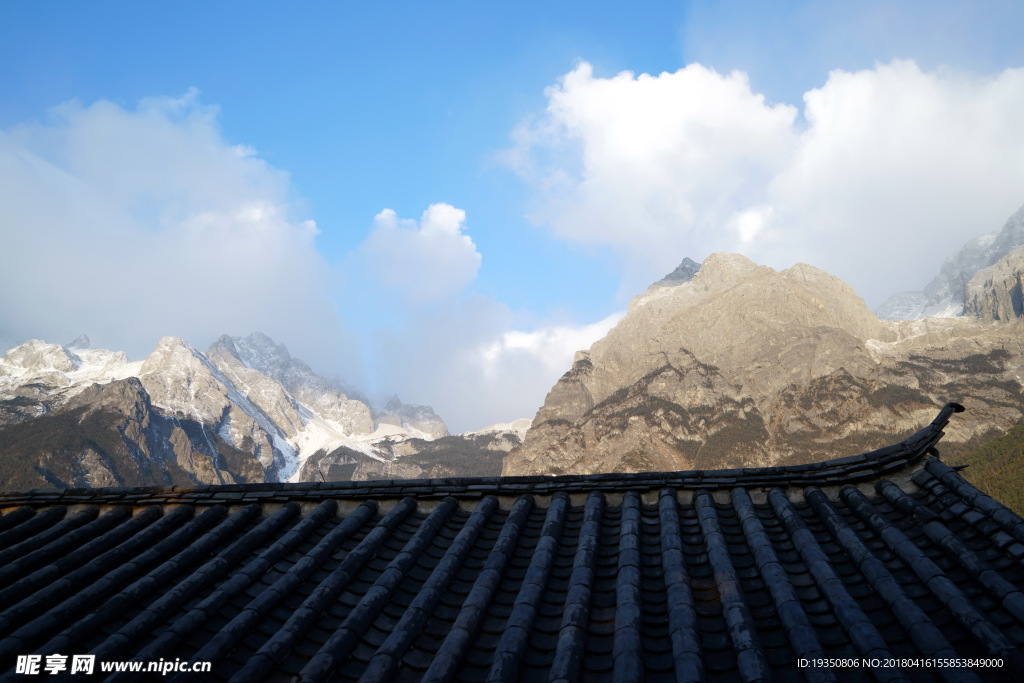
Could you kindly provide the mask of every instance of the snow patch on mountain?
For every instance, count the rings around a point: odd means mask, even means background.
[[[20,420],[60,408],[90,386],[138,377],[153,406],[179,431],[177,448],[184,448],[185,431],[190,428],[194,447],[217,459],[217,439],[240,451],[255,455],[269,480],[295,480],[309,456],[344,448],[377,462],[389,462],[398,457],[392,445],[411,440],[429,441],[448,433],[443,421],[427,406],[405,405],[395,396],[379,414],[379,423],[367,402],[353,397],[359,393],[341,382],[329,382],[264,334],[257,333],[244,337],[221,336],[205,354],[178,337],[164,337],[144,360],[131,362],[123,352],[95,348],[84,334],[65,347],[34,339],[9,350],[0,361],[0,398],[11,398],[29,392],[39,404],[12,414],[7,419]]]
[[[523,440],[532,423],[532,419],[528,418],[520,418],[510,422],[496,423],[478,430],[461,433],[459,436],[469,437],[473,436],[484,435],[508,433],[514,434],[521,440]]]
[[[9,350],[0,362],[0,390],[33,382],[38,382],[66,388],[65,396],[69,398],[94,383],[103,384],[138,375],[142,362],[130,362],[123,352],[100,349],[80,349],[76,351],[39,340],[31,340]]]

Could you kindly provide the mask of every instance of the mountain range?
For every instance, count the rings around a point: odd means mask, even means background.
[[[0,480],[5,488],[174,484],[248,483],[335,478],[378,478],[399,469],[404,476],[451,474],[435,457],[441,442],[456,450],[482,452],[477,468],[491,474],[499,468],[501,456],[520,440],[525,424],[502,426],[463,435],[449,436],[445,422],[427,406],[407,405],[394,396],[377,408],[351,386],[327,381],[264,334],[255,333],[245,337],[221,336],[203,353],[180,338],[164,337],[144,360],[131,362],[123,352],[92,348],[86,336],[63,346],[34,339],[8,351],[0,365]]]
[[[130,361],[123,352],[93,348],[85,336],[63,346],[34,339],[9,350],[0,362],[0,488],[194,484],[711,469],[811,462],[868,450],[893,442],[930,420],[937,407],[954,400],[968,409],[951,427],[943,443],[956,449],[981,442],[1024,422],[1024,206],[998,232],[971,241],[943,265],[938,275],[920,292],[896,295],[873,313],[847,284],[806,263],[779,272],[736,254],[713,254],[701,263],[689,259],[632,301],[626,317],[588,350],[578,352],[571,367],[552,388],[533,420],[522,419],[452,436],[442,419],[428,406],[409,405],[394,397],[375,405],[353,386],[323,378],[266,335],[222,336],[203,352],[178,337],[164,337],[144,360]]]

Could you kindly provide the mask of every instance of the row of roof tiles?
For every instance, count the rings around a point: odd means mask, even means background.
[[[685,493],[663,485],[653,498],[628,487],[615,497],[596,489],[577,502],[564,490],[509,500],[487,494],[471,506],[450,496],[424,504],[412,496],[363,500],[340,516],[338,501],[267,503],[261,497],[228,506],[195,500],[185,504],[38,505],[7,508],[0,517],[0,673],[0,680],[25,680],[14,668],[17,654],[95,654],[99,661],[176,659],[212,662],[209,680],[498,681],[533,680],[693,681],[842,680],[1004,680],[1024,663],[1024,522],[934,457],[924,456],[893,477],[878,477],[871,486],[772,488],[765,492],[741,485],[717,494],[707,488]],[[1002,667],[800,666],[801,661],[912,659],[1002,661]],[[108,680],[127,681],[146,677],[122,672]]]

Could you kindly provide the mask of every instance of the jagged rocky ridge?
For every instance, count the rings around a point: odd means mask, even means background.
[[[373,477],[388,468],[398,468],[412,476],[444,465],[444,454],[432,446],[434,439],[447,438],[469,451],[482,436],[475,434],[448,437],[445,424],[429,407],[404,404],[395,396],[379,411],[351,387],[329,383],[266,336],[258,333],[245,337],[220,337],[204,354],[177,337],[164,337],[144,361],[130,362],[124,353],[92,348],[85,337],[64,346],[33,340],[10,350],[0,363],[0,488],[231,483],[316,479],[323,477],[325,466],[334,475]],[[478,464],[488,474],[497,473],[502,455],[520,438],[510,431],[504,451],[477,445],[485,454]]]
[[[959,444],[1018,424],[1024,416],[1022,397],[1024,319],[1008,315],[1019,301],[1020,263],[979,272],[971,291],[978,292],[977,316],[886,322],[873,315],[852,289],[833,276],[803,263],[779,273],[735,254],[713,254],[690,281],[653,287],[632,301],[626,316],[588,351],[579,352],[571,369],[553,386],[523,442],[506,457],[502,474],[511,475],[681,470],[774,465],[817,461],[883,446],[909,432],[947,401],[958,401],[969,409],[949,430],[945,443]]]

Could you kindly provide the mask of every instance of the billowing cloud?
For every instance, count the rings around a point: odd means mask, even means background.
[[[547,324],[531,331],[510,330],[503,333],[496,339],[480,346],[474,360],[479,366],[485,377],[501,386],[525,374],[535,374],[552,379],[546,384],[550,387],[558,377],[570,368],[576,351],[589,348],[594,342],[602,338],[622,317],[624,313],[616,313],[594,323],[581,325],[557,324]]]
[[[825,85],[804,95],[807,125],[796,154],[776,175],[770,187],[771,204],[776,208],[771,229],[761,246],[763,251],[806,252],[807,258],[847,280],[870,302],[898,290],[921,288],[938,270],[940,263],[969,239],[998,228],[1024,201],[1024,119],[1024,69],[1008,69],[993,77],[984,78],[956,72],[925,73],[910,61],[899,61],[854,73],[833,71]]]
[[[430,303],[461,292],[475,279],[481,264],[481,256],[471,238],[464,232],[466,217],[465,211],[445,203],[434,203],[425,210],[419,220],[399,219],[393,210],[385,209],[375,216],[373,229],[359,250],[359,256],[367,266],[366,272],[382,284],[398,292],[403,299],[415,303]]]
[[[1010,69],[989,77],[947,70],[924,72],[912,61],[896,61],[858,72],[833,71],[821,88],[805,93],[802,119],[794,105],[768,103],[739,71],[723,75],[698,64],[656,76],[626,72],[600,79],[583,62],[547,90],[547,110],[518,127],[506,159],[534,190],[533,218],[567,241],[610,246],[620,253],[632,279],[623,290],[632,293],[669,270],[685,256],[700,258],[715,250],[737,251],[780,268],[804,259],[844,278],[874,305],[891,292],[921,287],[945,258],[970,237],[996,229],[1024,200],[1024,69]]]
[[[517,144],[508,157],[519,173],[538,190],[534,219],[550,226],[558,236],[570,241],[613,246],[627,259],[653,268],[640,288],[673,268],[685,255],[731,241],[733,235],[724,234],[727,224],[738,219],[738,213],[764,203],[767,183],[792,154],[797,140],[793,128],[797,113],[795,107],[765,103],[764,98],[752,92],[745,75],[739,72],[723,75],[698,64],[657,76],[624,72],[607,79],[594,77],[590,64],[583,62],[547,90],[548,108],[541,118],[523,123],[514,133]]]
[[[258,158],[252,150],[227,143],[218,131],[215,108],[202,106],[195,91],[182,98],[148,98],[132,111],[103,100],[87,106],[71,102],[53,110],[45,121],[0,131],[0,204],[3,208],[0,283],[0,338],[15,344],[34,336],[61,343],[87,332],[96,343],[140,357],[151,350],[160,336],[171,334],[203,346],[221,333],[245,334],[258,329],[284,342],[315,365],[329,363],[336,372],[357,372],[336,350],[351,347],[350,359],[359,356],[329,297],[330,270],[315,248],[316,224],[297,215],[287,175]]]

